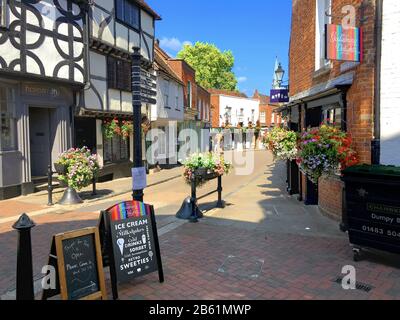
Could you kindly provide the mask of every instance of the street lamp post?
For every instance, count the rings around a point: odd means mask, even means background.
[[[140,48],[134,46],[132,57],[132,95],[133,117],[133,140],[134,138],[133,147],[133,168],[143,168],[142,149],[142,138],[141,121],[142,123],[141,114],[141,108],[142,104],[140,79],[141,75],[141,57]],[[144,197],[143,189],[137,190],[133,187],[132,199],[138,201],[143,202],[143,195]]]
[[[284,69],[282,67],[281,63],[279,63],[278,67],[275,71],[276,76],[277,80],[277,82],[280,89],[283,81],[283,78],[285,73]]]

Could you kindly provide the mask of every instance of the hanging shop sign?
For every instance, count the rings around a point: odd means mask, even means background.
[[[272,89],[270,93],[270,103],[285,103],[289,102],[289,93],[287,89]]]
[[[160,283],[164,281],[160,250],[153,206],[136,201],[127,201],[118,204],[101,213],[99,226],[103,251],[103,261],[104,265],[110,267],[110,272],[114,299],[118,299],[118,284],[128,282],[136,278],[158,271]]]
[[[44,290],[42,298],[44,300],[59,294],[63,300],[106,300],[107,296],[105,282],[104,271],[102,261],[99,232],[97,228],[87,228],[81,230],[73,231],[56,235],[53,239],[48,265],[53,267],[56,270],[58,282],[55,288]]]
[[[362,34],[362,29],[352,27],[344,28],[340,25],[335,25],[329,24],[325,26],[326,30],[326,59],[331,60],[347,61],[358,62],[362,62],[363,58],[363,50],[362,45],[363,41]]]

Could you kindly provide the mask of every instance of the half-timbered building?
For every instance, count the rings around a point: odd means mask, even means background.
[[[83,93],[79,98],[79,109],[75,119],[76,146],[86,145],[97,152],[102,168],[101,175],[106,178],[118,178],[130,175],[133,146],[133,135],[128,140],[116,134],[112,139],[104,137],[102,127],[106,119],[132,120],[131,63],[132,47],[140,47],[143,58],[143,71],[153,73],[152,65],[154,58],[154,43],[155,21],[161,19],[143,0],[97,0],[89,7],[89,28],[88,83]],[[143,104],[142,113],[150,118],[151,105]]]
[[[32,192],[35,179],[45,176],[49,165],[55,161],[59,154],[73,145],[73,117],[76,92],[82,90],[87,80],[86,67],[86,1],[54,0],[32,1],[0,0],[0,116],[1,126],[0,149],[0,199],[8,198]]]

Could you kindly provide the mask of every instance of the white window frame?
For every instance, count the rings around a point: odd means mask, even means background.
[[[169,104],[169,97],[170,83],[168,79],[164,79],[164,106],[166,107],[170,107]]]
[[[7,0],[0,0],[0,27],[5,28],[7,28]]]
[[[331,65],[329,60],[325,59],[325,24],[330,24],[332,19],[331,20],[332,6],[332,0],[316,0],[316,22],[315,31],[316,29],[315,36],[315,71],[322,69]]]
[[[266,123],[266,113],[267,112],[263,111],[261,112],[260,113],[260,122],[262,123]]]

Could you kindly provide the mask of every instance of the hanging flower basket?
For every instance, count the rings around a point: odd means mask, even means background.
[[[120,129],[121,136],[122,136],[124,140],[128,139],[133,131],[133,125],[132,121],[123,120]]]
[[[115,119],[107,119],[103,121],[103,129],[104,135],[106,139],[111,139],[116,135],[121,135],[121,130],[118,119],[114,118]]]
[[[348,167],[358,164],[359,160],[356,152],[352,147],[352,140],[350,135],[333,126],[323,125],[320,128],[310,129],[303,133],[299,142],[299,154],[297,162],[303,172],[305,172],[311,181],[317,184],[319,179],[322,175],[330,175],[341,174],[342,171]]]
[[[273,154],[275,159],[280,160],[287,161],[287,160],[291,161],[296,159],[298,154],[298,150],[297,145],[298,137],[296,132],[279,127],[274,127],[271,131],[266,134],[263,139],[263,143],[267,149],[269,149]]]

